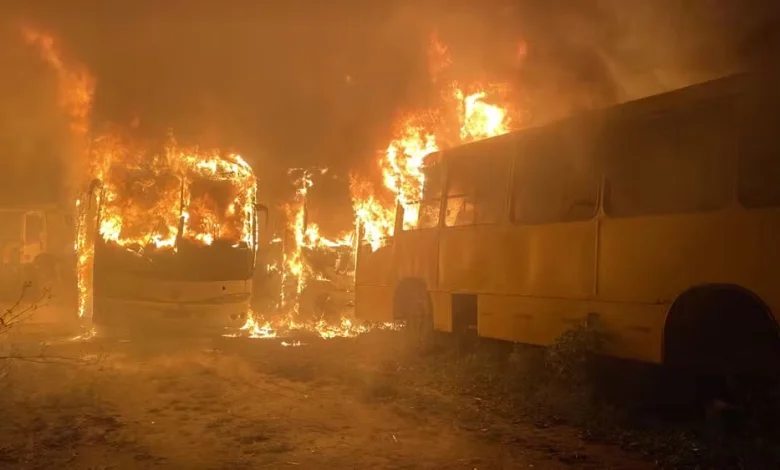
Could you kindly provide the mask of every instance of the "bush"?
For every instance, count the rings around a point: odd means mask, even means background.
[[[511,382],[517,406],[526,413],[540,421],[563,420],[577,424],[591,421],[596,418],[600,407],[596,397],[594,379],[594,360],[603,350],[606,338],[601,331],[581,325],[566,331],[549,348],[540,348],[516,345],[509,359],[507,379]]]

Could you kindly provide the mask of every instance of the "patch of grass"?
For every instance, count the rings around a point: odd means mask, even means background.
[[[303,363],[292,363],[282,364],[272,369],[272,373],[277,376],[293,381],[302,382],[310,382],[317,379],[317,372],[314,364],[309,362]]]
[[[722,468],[746,469],[780,468],[780,380],[735,410],[707,411],[708,419],[671,422],[658,411],[640,406],[632,388],[640,388],[643,395],[651,395],[660,389],[652,385],[659,377],[647,376],[644,368],[635,373],[641,377],[630,377],[624,374],[625,368],[610,368],[601,353],[607,338],[600,330],[582,325],[566,331],[549,349],[487,341],[467,343],[450,340],[450,347],[442,347],[446,340],[440,339],[411,355],[405,368],[423,368],[421,382],[436,382],[437,387],[457,394],[476,397],[480,407],[513,419],[530,420],[542,428],[566,423],[579,428],[586,439],[619,445],[629,450],[647,455],[663,468]]]
[[[119,444],[120,438],[118,433],[125,425],[97,396],[94,390],[87,386],[66,386],[55,392],[44,394],[22,396],[18,393],[5,396],[3,401],[0,430],[3,435],[11,438],[4,440],[0,454],[5,462],[30,466],[34,468],[50,466],[51,462],[66,461],[72,457],[73,449],[86,446]]]
[[[366,377],[363,389],[363,396],[366,401],[371,402],[385,402],[390,401],[398,397],[401,392],[398,381],[398,377],[393,375],[379,374],[373,374]]]

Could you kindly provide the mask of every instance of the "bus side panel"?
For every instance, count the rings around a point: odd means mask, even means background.
[[[356,284],[363,286],[387,286],[391,285],[391,277],[393,258],[393,246],[392,245],[383,246],[374,251],[368,246],[361,246],[358,253],[356,269]]]
[[[393,288],[389,286],[359,285],[355,287],[355,317],[365,321],[385,323],[393,321]]]
[[[731,283],[749,287],[755,284],[756,262],[761,256],[758,245],[758,223],[744,212],[737,209],[723,212],[647,217],[603,219],[600,236],[599,279],[599,296],[607,300],[646,303],[671,302],[682,292],[693,286],[711,283]]]
[[[761,255],[756,258],[756,280],[754,284],[745,284],[744,287],[750,289],[767,303],[776,320],[780,321],[780,278],[780,240],[778,236],[780,232],[780,210],[776,209],[752,210],[747,215],[748,222],[746,225],[758,231],[758,242],[755,248]]]
[[[361,320],[382,323],[394,321],[393,306],[394,289],[390,286],[359,286],[355,287],[355,316]],[[449,292],[431,291],[430,295],[433,311],[433,324],[435,331],[452,332],[451,315],[451,296]]]
[[[478,300],[478,331],[480,336],[522,343],[546,346],[551,344],[565,331],[585,323],[589,314],[597,313],[602,327],[609,333],[606,352],[617,357],[657,363],[661,362],[661,345],[664,318],[668,305],[649,305],[610,303],[605,302],[495,295],[479,295]]]
[[[221,302],[223,298],[242,297],[250,298],[252,290],[252,280],[202,281],[201,282],[168,280],[135,276],[118,273],[107,274],[104,272],[95,280],[94,297],[169,303],[214,302]]]
[[[433,325],[435,330],[445,332],[452,332],[452,304],[451,295],[449,292],[435,291],[430,293],[433,310]]]
[[[400,233],[396,235],[394,241],[394,248],[392,276],[396,282],[408,278],[422,279],[430,290],[435,290],[438,278],[437,259],[439,242],[437,230],[417,230]]]
[[[596,242],[596,221],[587,221],[546,225],[512,226],[481,226],[442,230],[440,258],[440,287],[444,290],[457,292],[498,293],[517,295],[549,297],[586,298],[592,296],[594,287]]]
[[[505,228],[500,226],[465,226],[442,229],[441,233],[439,258],[438,262],[440,267],[439,278],[439,287],[443,290],[450,292],[491,292],[491,287],[502,282],[504,278],[501,260],[502,241],[505,237]]]

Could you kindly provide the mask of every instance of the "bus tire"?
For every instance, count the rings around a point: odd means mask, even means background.
[[[688,384],[691,391],[688,395],[697,402],[717,400],[742,393],[733,386],[739,382],[745,383],[774,376],[780,371],[780,330],[769,309],[759,297],[747,289],[731,285],[707,285],[690,289],[679,296],[668,311],[664,328],[663,363],[671,377],[677,377],[678,382]]]
[[[398,283],[394,294],[393,305],[393,311],[395,320],[405,322],[405,329],[414,340],[424,341],[429,339],[433,332],[433,311],[431,299],[426,284],[422,281],[418,279],[405,279]]]

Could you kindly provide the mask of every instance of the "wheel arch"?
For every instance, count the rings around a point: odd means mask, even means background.
[[[702,325],[726,328],[728,324],[720,324],[717,320],[724,320],[716,314],[706,311],[706,307],[711,306],[708,302],[713,302],[720,297],[742,301],[749,311],[742,312],[738,324],[744,324],[767,331],[765,336],[768,340],[773,338],[780,347],[780,326],[769,304],[759,295],[751,289],[736,283],[706,283],[692,286],[678,294],[665,313],[662,331],[661,358],[663,364],[670,364],[671,354],[675,351],[669,350],[676,340],[685,342],[686,338],[677,336],[703,329],[695,326]],[[731,321],[738,321],[735,317]]]

